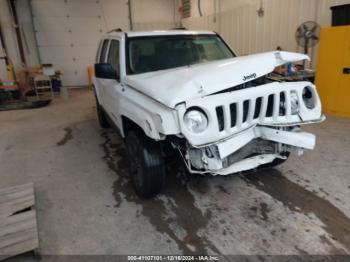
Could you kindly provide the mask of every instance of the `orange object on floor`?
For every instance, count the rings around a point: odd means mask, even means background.
[[[93,65],[88,65],[87,69],[88,77],[88,84],[89,88],[91,88],[92,90],[93,84],[93,80],[94,72]]]

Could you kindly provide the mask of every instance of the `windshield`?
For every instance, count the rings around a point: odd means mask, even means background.
[[[127,51],[128,55],[128,74],[137,74],[185,66],[213,61],[230,58],[235,56],[225,43],[216,35],[174,35],[170,36],[153,36],[130,38],[128,40],[128,47]]]

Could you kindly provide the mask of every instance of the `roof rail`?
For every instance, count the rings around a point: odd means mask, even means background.
[[[107,33],[118,32],[122,32],[124,31],[120,28],[116,28],[118,29],[113,29],[107,32]]]
[[[174,27],[176,28],[172,28],[171,30],[189,30],[185,27]]]

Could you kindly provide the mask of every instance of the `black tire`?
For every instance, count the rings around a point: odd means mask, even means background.
[[[98,120],[100,127],[106,129],[106,128],[110,128],[110,123],[109,123],[107,118],[103,109],[99,103],[97,99],[97,97],[95,97],[96,101],[96,108],[98,119]]]
[[[142,198],[150,198],[161,192],[165,181],[165,171],[164,160],[161,153],[160,144],[149,138],[140,131],[136,130],[130,130],[127,134],[125,139],[127,151],[129,167],[129,172],[134,189],[137,195]]]

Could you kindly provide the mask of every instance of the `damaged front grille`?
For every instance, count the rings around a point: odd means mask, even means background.
[[[216,107],[216,115],[220,132],[225,130],[240,126],[246,123],[249,123],[259,118],[263,119],[268,118],[282,117],[287,115],[287,106],[286,97],[289,93],[287,91],[283,91],[278,93],[274,93],[267,96],[263,96],[255,98],[244,100],[242,102],[232,103],[228,105],[222,105]],[[228,110],[225,116],[225,107],[228,106]],[[230,121],[225,121],[226,117],[230,118]],[[227,123],[231,123],[229,127],[226,127]]]
[[[225,110],[224,106],[220,106],[216,107],[216,114],[220,133],[226,128],[225,123],[225,117],[230,117],[230,128],[234,128],[238,123],[238,118],[245,124],[251,116],[253,120],[258,119],[261,115],[262,110],[265,112],[263,117],[269,118],[274,116],[275,110],[278,110],[277,115],[282,116],[286,114],[285,104],[286,106],[286,98],[284,92],[281,92],[278,98],[276,98],[276,94],[272,94],[267,97],[267,101],[264,101],[265,97],[259,97],[254,100],[244,100],[242,104],[235,103],[229,104],[229,110],[230,116],[225,115]],[[235,91],[266,84],[273,82],[273,80],[269,79],[267,75],[261,77],[245,83],[227,89],[214,94],[217,94]],[[278,102],[280,108],[276,109],[276,102]]]

